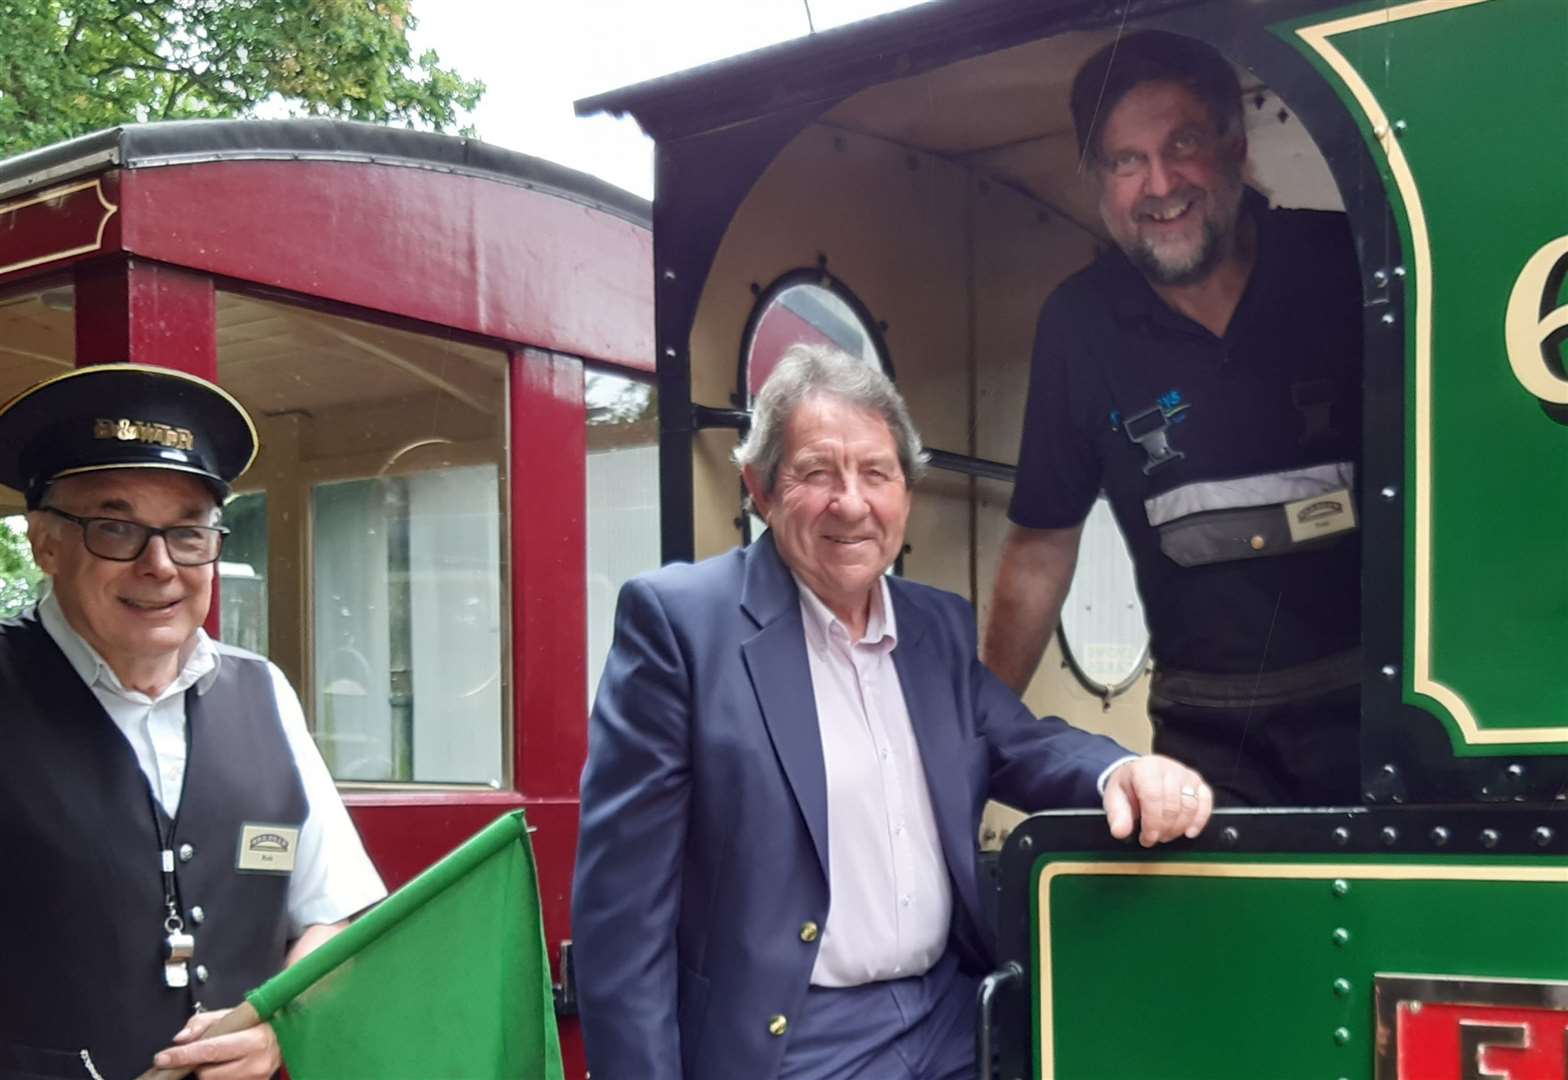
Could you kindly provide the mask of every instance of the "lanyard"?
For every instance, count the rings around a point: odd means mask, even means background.
[[[165,831],[164,816],[148,784],[149,805],[160,851],[160,866],[164,891],[164,981],[166,986],[173,988],[188,987],[190,982],[189,963],[194,953],[194,936],[186,930],[178,899],[178,886],[174,871],[176,854],[172,847],[172,831]]]

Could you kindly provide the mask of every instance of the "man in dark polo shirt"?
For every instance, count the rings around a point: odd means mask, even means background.
[[[350,916],[386,895],[307,730],[298,699],[280,671],[261,657],[212,641],[203,631],[222,542],[221,502],[256,453],[255,429],[242,407],[219,387],[174,370],[116,363],[79,369],[33,386],[0,407],[0,482],[25,494],[31,550],[51,585],[36,610],[0,625],[0,920],[8,936],[0,958],[0,1080],[52,1077],[131,1077],[154,1065],[195,1068],[198,1076],[240,1080],[272,1076],[281,1061],[271,1026],[204,1038],[211,1024],[247,992],[336,933]]]
[[[1129,35],[1090,59],[1074,81],[1071,103],[1078,138],[1114,248],[1064,284],[1046,302],[1039,321],[1011,517],[985,636],[984,659],[1016,691],[1025,688],[1054,629],[1072,577],[1084,520],[1099,492],[1106,495],[1133,557],[1156,665],[1149,703],[1156,749],[1201,769],[1223,803],[1289,805],[1354,803],[1358,799],[1359,627],[1360,290],[1351,236],[1343,214],[1274,210],[1243,182],[1246,154],[1239,85],[1231,65],[1203,44],[1161,31]]]

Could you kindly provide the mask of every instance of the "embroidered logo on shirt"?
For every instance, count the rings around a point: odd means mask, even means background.
[[[1183,395],[1179,388],[1173,388],[1157,398],[1156,405],[1160,413],[1168,423],[1175,424],[1185,422],[1187,411],[1192,405],[1184,400]],[[1110,427],[1114,431],[1120,430],[1122,422],[1122,415],[1119,409],[1112,409],[1109,414]]]

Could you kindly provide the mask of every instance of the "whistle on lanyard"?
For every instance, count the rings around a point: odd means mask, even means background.
[[[1141,469],[1148,476],[1160,467],[1185,458],[1184,453],[1172,447],[1169,442],[1168,431],[1170,424],[1167,413],[1157,404],[1122,421],[1122,427],[1130,441],[1140,446],[1146,452],[1147,458]]]
[[[164,922],[166,934],[164,941],[164,977],[166,986],[173,988],[184,988],[190,985],[189,961],[193,958],[195,941],[194,935],[186,931],[182,919],[174,912]]]

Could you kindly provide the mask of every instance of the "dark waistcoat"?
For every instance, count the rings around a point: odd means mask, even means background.
[[[169,989],[163,975],[165,896],[155,804],[131,746],[35,617],[0,624],[0,935],[0,1079],[88,1076],[83,1050],[105,1080],[137,1076],[198,1006],[228,1008],[282,967],[287,945],[287,875],[236,870],[243,824],[302,826],[308,810],[304,789],[280,723],[267,664],[257,658],[225,653],[215,681],[205,693],[185,692],[189,757],[176,820],[161,819],[173,851],[179,910],[196,943],[189,988]]]

